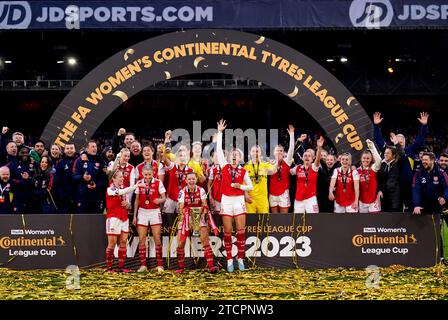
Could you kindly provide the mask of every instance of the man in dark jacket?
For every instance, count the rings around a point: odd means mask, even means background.
[[[73,180],[73,168],[76,157],[77,158],[76,154],[75,145],[71,143],[67,143],[64,148],[64,155],[61,159],[56,166],[56,175],[58,183],[58,197],[59,201],[58,205],[59,213],[67,214],[76,212],[75,201],[75,193],[76,189]]]
[[[19,157],[18,161],[8,163],[11,173],[12,187],[14,191],[13,202],[13,212],[18,214],[29,213],[33,213],[32,209],[36,209],[30,207],[30,201],[33,190],[33,185],[32,178],[35,172],[35,163],[31,159],[29,155],[29,148],[25,147],[19,148]]]
[[[435,165],[435,154],[428,152],[422,156],[422,163],[423,169],[415,174],[413,184],[413,202],[415,206],[413,212],[415,214],[441,214],[448,200],[448,174],[443,170]],[[441,259],[445,264],[443,250],[443,242],[441,236],[440,247]],[[444,215],[445,221],[447,220],[446,215]]]
[[[421,125],[420,131],[412,145],[406,146],[406,142],[405,137],[401,134],[397,134],[396,137],[404,153],[401,169],[402,169],[400,176],[400,184],[401,192],[406,212],[412,206],[411,199],[412,189],[411,191],[414,165],[414,157],[418,152],[420,147],[424,144],[428,131],[428,126],[427,126],[429,114],[424,112],[423,111],[418,119]],[[374,125],[374,136],[375,142],[381,152],[386,147],[386,143],[381,132],[380,123],[382,122],[381,113],[377,112],[373,115]]]
[[[412,184],[413,192],[414,214],[420,214],[422,213],[431,214],[435,213],[440,214],[442,211],[444,206],[448,200],[448,175],[440,168],[435,165],[435,155],[430,152],[425,152],[422,157],[422,165],[423,169],[416,173]]]
[[[103,203],[103,195],[101,191],[106,180],[105,174],[103,170],[104,166],[101,156],[97,155],[97,146],[95,141],[89,141],[86,147],[86,151],[80,155],[80,157],[76,159],[73,168],[73,180],[76,185],[76,193],[77,213],[102,213],[104,208]]]

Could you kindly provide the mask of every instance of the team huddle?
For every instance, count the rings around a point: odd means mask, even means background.
[[[162,213],[179,213],[177,258],[179,274],[184,271],[184,248],[186,239],[191,233],[193,228],[194,210],[200,213],[200,237],[210,273],[217,271],[208,237],[210,227],[217,236],[213,215],[218,214],[222,217],[228,272],[233,272],[234,268],[232,253],[232,235],[234,222],[238,250],[237,261],[239,270],[244,270],[246,213],[288,213],[291,205],[290,196],[290,175],[295,176],[296,186],[294,201],[294,213],[316,213],[320,212],[353,213],[399,212],[406,209],[404,189],[400,191],[400,172],[403,168],[404,150],[399,135],[391,134],[392,146],[385,145],[383,160],[373,141],[367,140],[367,149],[362,154],[359,167],[353,166],[350,153],[344,153],[336,157],[323,149],[325,140],[322,136],[317,139],[317,149],[304,150],[296,166],[291,168],[296,153],[293,126],[288,126],[289,146],[287,153],[281,144],[274,148],[275,160],[263,161],[261,146],[255,145],[250,150],[250,160],[243,167],[244,153],[235,147],[226,154],[222,147],[226,122],[222,119],[218,124],[215,149],[212,155],[212,164],[201,159],[202,147],[200,143],[193,143],[191,160],[187,146],[183,146],[174,154],[166,147],[170,144],[158,146],[158,161],[153,159],[154,151],[150,145],[143,148],[144,162],[135,167],[129,164],[130,152],[127,148],[121,150],[115,161],[110,163],[108,170],[112,182],[107,190],[107,219],[106,226],[109,243],[106,252],[108,270],[112,272],[113,250],[118,240],[118,267],[123,272],[129,272],[124,268],[127,234],[129,227],[128,212],[133,207],[133,224],[137,227],[139,238],[140,272],[146,271],[146,235],[150,226],[154,239],[158,272],[163,270],[161,235]],[[422,152],[420,167],[415,167],[412,204],[414,214],[427,213],[438,213],[443,207],[448,196],[448,176],[442,168],[435,168],[434,155],[428,152]],[[421,178],[428,174],[441,176],[432,187],[427,184],[422,189]],[[428,199],[428,193],[432,193],[437,200]],[[168,131],[165,142],[171,141]]]

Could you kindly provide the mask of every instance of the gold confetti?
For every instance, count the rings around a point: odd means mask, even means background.
[[[254,41],[256,44],[261,44],[265,41],[265,37],[264,36],[260,36],[260,38],[258,40]]]
[[[201,56],[200,56],[196,58],[193,63],[195,68],[197,69],[198,68],[198,64],[202,61],[206,59],[205,58]]]
[[[115,91],[112,95],[119,97],[121,100],[122,98],[122,102],[125,102],[128,98],[127,94],[122,91],[117,91],[119,90]]]
[[[171,78],[171,76],[170,72],[166,71],[164,71],[165,75],[167,80]]]
[[[124,60],[127,61],[129,57],[129,55],[131,55],[135,53],[135,50],[131,48],[127,50],[124,55]]]
[[[378,289],[367,289],[366,284],[367,274],[364,269],[339,268],[306,270],[301,268],[293,269],[250,268],[242,273],[238,271],[230,274],[221,269],[217,274],[210,275],[203,269],[187,269],[185,273],[178,275],[172,269],[160,274],[154,271],[146,273],[106,274],[103,269],[80,269],[80,290],[66,290],[66,275],[63,270],[33,270],[19,271],[0,268],[0,299],[5,300],[116,300],[120,299],[177,300],[219,300],[223,299],[250,300],[305,300],[313,299],[326,300],[330,299],[347,300],[359,299],[366,300],[425,300],[446,299],[448,295],[448,267],[439,265],[431,268],[414,268],[399,266],[378,269],[381,276]]]
[[[290,97],[294,97],[298,94],[298,90],[297,86],[295,86],[292,92],[287,95]]]
[[[228,64],[230,63],[222,61],[221,64],[221,65],[226,66],[230,65]]]
[[[340,133],[336,136],[335,141],[337,143],[339,143],[340,139],[344,136],[342,135],[344,134]]]

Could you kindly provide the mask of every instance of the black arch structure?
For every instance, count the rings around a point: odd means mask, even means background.
[[[78,149],[91,137],[106,118],[127,99],[151,85],[169,78],[196,73],[223,73],[236,75],[260,81],[288,96],[312,115],[335,144],[338,152],[351,152],[357,161],[365,145],[365,140],[372,136],[372,123],[364,109],[342,83],[316,62],[290,47],[258,35],[238,31],[221,29],[199,29],[170,33],[148,39],[123,50],[106,60],[89,73],[64,99],[53,114],[44,131],[41,138],[48,143],[56,142],[62,146],[69,141],[75,144]],[[216,42],[229,43],[247,47],[248,53],[252,52],[256,59],[248,57],[224,54],[193,54],[158,63],[154,59],[154,55],[157,51],[182,45],[182,44]],[[114,77],[122,68],[126,68],[130,63],[139,66],[143,69],[119,84],[115,83],[113,89],[108,93],[103,95],[103,99],[95,105],[86,99],[110,77]],[[282,57],[275,66],[271,65],[272,55],[263,63],[263,50]],[[331,95],[339,106],[331,108],[332,102]],[[285,62],[279,70],[279,65],[284,58],[289,64]],[[322,89],[327,89],[324,101]],[[102,89],[111,89],[106,84]]]

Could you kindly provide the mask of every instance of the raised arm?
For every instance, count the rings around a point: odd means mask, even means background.
[[[377,149],[376,149],[375,145],[372,140],[367,139],[366,142],[369,150],[371,151],[375,162],[374,163],[372,166],[372,170],[376,172],[378,172],[380,169],[382,160]]]
[[[373,116],[374,126],[374,139],[376,143],[382,151],[385,148],[386,144],[381,132],[380,124],[383,120],[383,118],[381,118],[381,114],[380,112],[376,112]]]
[[[323,145],[325,141],[324,137],[322,136],[321,135],[317,142],[317,152],[316,157],[314,162],[314,166],[317,168],[319,168],[320,164],[322,149]]]
[[[289,125],[287,130],[289,134],[289,146],[287,154],[285,161],[290,167],[291,165],[293,160],[294,152],[294,131],[295,129],[293,125]]]
[[[222,147],[222,139],[223,131],[225,130],[226,126],[225,120],[221,119],[218,123],[217,145],[216,149],[219,165],[223,168],[226,164],[227,166],[227,161],[226,161]]]
[[[419,148],[424,144],[426,137],[428,133],[428,126],[427,126],[429,114],[425,112],[421,112],[423,113],[420,113],[420,118],[418,118],[418,120],[421,124],[420,131],[419,129],[419,134],[417,135],[413,144],[408,146],[405,151],[408,156],[412,156],[418,153]]]

